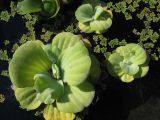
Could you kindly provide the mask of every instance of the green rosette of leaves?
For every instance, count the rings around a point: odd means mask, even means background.
[[[132,82],[135,78],[139,78],[144,77],[147,73],[149,69],[148,62],[149,61],[145,50],[139,45],[137,44],[131,43],[124,46],[121,46],[116,49],[115,52],[110,55],[107,60],[107,65],[108,71],[111,75],[115,77],[119,77],[123,82],[128,82],[126,83]]]
[[[43,15],[51,18],[56,16],[60,9],[60,5],[59,0],[23,0],[19,2],[18,3],[17,7],[19,11],[23,14],[34,13],[41,13]]]
[[[83,32],[90,33],[94,32],[98,34],[104,33],[105,32],[111,27],[112,23],[112,16],[113,18],[112,12],[105,7],[103,7],[99,5],[95,6],[95,7],[90,4],[85,4],[81,5],[76,11],[75,14],[76,18],[79,22],[78,21],[79,29]]]
[[[53,120],[55,119],[49,119],[50,116],[56,116],[50,114],[52,113],[60,114],[63,113],[62,117],[66,113],[67,116],[72,116],[73,119],[72,113],[76,113],[82,111],[86,107],[90,105],[94,97],[95,92],[93,85],[88,81],[93,81],[89,78],[95,79],[99,79],[100,74],[94,75],[90,75],[94,72],[89,69],[96,69],[95,66],[99,67],[98,61],[94,59],[92,61],[89,53],[82,40],[81,36],[66,32],[62,32],[53,38],[52,44],[45,45],[41,42],[37,40],[33,41],[29,41],[24,44],[18,48],[14,54],[12,59],[9,65],[9,74],[12,82],[15,87],[15,94],[16,98],[19,102],[22,108],[24,108],[28,110],[32,110],[38,108],[42,103],[46,104],[46,108],[49,113],[45,112],[45,118],[49,118],[47,120]],[[94,61],[97,62],[94,67]],[[100,68],[96,68],[99,70],[100,72]],[[58,120],[64,120],[63,118]],[[66,120],[72,120],[71,118]]]

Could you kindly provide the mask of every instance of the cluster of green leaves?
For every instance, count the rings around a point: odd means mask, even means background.
[[[107,60],[107,64],[108,72],[113,76],[118,77],[124,82],[130,82],[134,80],[134,78],[139,78],[144,77],[147,73],[149,69],[148,62],[148,57],[146,52],[140,45],[132,43],[128,44],[124,45],[126,46],[121,46],[116,49],[112,54],[110,54]]]
[[[60,117],[64,117],[70,115],[70,113],[72,117],[75,117],[71,114],[82,111],[86,107],[90,105],[94,97],[94,88],[90,82],[98,80],[100,76],[100,65],[98,61],[88,50],[82,40],[82,37],[78,35],[74,35],[70,33],[64,32],[55,36],[51,44],[44,45],[41,41],[29,41],[25,43],[16,50],[11,61],[9,65],[9,74],[12,82],[15,87],[15,95],[17,99],[20,103],[21,107],[28,110],[32,110],[38,108],[42,103],[46,104],[44,115],[46,119],[56,116],[60,114]],[[49,107],[53,108],[48,110],[48,106]],[[46,114],[46,108],[48,112]],[[96,68],[96,72],[94,75],[95,70]],[[50,74],[50,70],[52,71]],[[64,114],[58,113],[60,112]]]
[[[9,61],[8,55],[7,54],[7,50],[4,50],[0,49],[0,60],[5,61]]]
[[[119,38],[111,39],[110,39],[106,37],[101,34],[102,35],[93,35],[93,39],[95,43],[94,52],[96,53],[100,53],[104,55],[106,59],[107,59],[109,55],[110,55],[112,50],[113,50],[118,46],[122,46],[127,44],[126,40],[125,39],[121,40],[117,39]]]
[[[12,1],[11,1],[10,5],[11,11],[10,13],[7,11],[6,10],[1,12],[0,15],[0,20],[2,20],[8,22],[12,16],[13,18],[17,12],[16,5],[16,3]]]
[[[77,24],[75,23],[77,22],[72,22],[74,23],[70,23],[72,24],[68,26],[65,30],[66,32],[77,33],[79,32],[79,28]]]
[[[105,32],[111,27],[112,23],[112,12],[108,10],[104,7],[103,7],[100,5],[94,6],[91,4],[84,4],[80,6],[75,13],[76,19],[79,21],[78,26],[79,24],[79,29],[83,32],[90,33],[94,32],[98,34],[104,33]]]

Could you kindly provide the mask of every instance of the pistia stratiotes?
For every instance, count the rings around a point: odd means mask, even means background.
[[[107,64],[108,72],[113,76],[118,77],[124,82],[130,82],[134,80],[134,78],[139,78],[144,77],[147,73],[149,69],[148,62],[149,61],[145,50],[139,45],[134,43],[129,43],[131,44],[126,44],[128,45],[118,47],[108,58],[107,60]]]
[[[90,4],[85,4],[81,5],[76,11],[75,13],[76,19],[79,21],[78,26],[79,24],[79,29],[83,32],[90,33],[94,32],[98,34],[104,33],[105,32],[111,27],[112,23],[112,16],[113,18],[112,12],[105,7],[103,7],[100,5],[95,6],[95,7]]]
[[[17,6],[18,10],[23,14],[34,13],[40,12],[43,15],[51,18],[56,16],[60,9],[60,5],[59,0],[23,0],[19,2]]]
[[[93,85],[88,81],[91,81],[90,78],[99,79],[100,74],[94,75],[90,74],[94,72],[90,69],[94,69],[97,67],[100,72],[98,61],[99,60],[91,59],[88,49],[85,46],[82,40],[81,36],[66,32],[63,32],[55,36],[51,44],[44,45],[41,41],[37,40],[33,41],[29,41],[24,44],[18,48],[14,54],[12,59],[9,65],[9,74],[12,82],[15,87],[15,94],[16,98],[20,103],[21,107],[28,110],[32,110],[38,108],[42,103],[46,104],[46,108],[45,115],[46,118],[51,118],[46,116],[50,113],[56,113],[52,109],[57,111],[56,114],[60,114],[57,112],[61,112],[65,114],[72,113],[80,112],[86,107],[90,105],[94,97],[94,93],[95,93]],[[92,63],[92,62],[96,61],[96,64]],[[48,108],[53,108],[51,109],[48,110]],[[46,113],[47,110],[49,113]]]

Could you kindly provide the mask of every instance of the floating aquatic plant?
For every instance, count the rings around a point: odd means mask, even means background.
[[[64,32],[59,34],[53,39],[52,44],[45,45],[40,41],[37,40],[33,41],[28,41],[19,47],[15,52],[11,61],[9,65],[9,73],[11,80],[15,87],[15,95],[17,99],[20,103],[21,107],[28,110],[32,110],[37,108],[43,103],[49,107],[50,105],[54,105],[53,111],[55,110],[66,113],[74,113],[82,111],[85,107],[89,106],[92,101],[94,97],[94,89],[91,83],[89,83],[90,79],[99,79],[100,73],[99,63],[95,57],[91,57],[89,53],[82,40],[82,37],[78,35],[73,35],[72,33]],[[92,75],[93,71],[89,69],[95,69],[96,67],[98,71],[98,74]]]
[[[75,13],[76,19],[79,21],[78,26],[79,24],[79,29],[83,32],[89,33],[96,32],[98,34],[106,32],[111,26],[112,24],[112,16],[113,18],[112,12],[105,7],[103,7],[99,5],[95,7],[90,4],[85,4],[81,5],[76,11]]]
[[[115,77],[119,77],[123,82],[130,82],[134,80],[134,78],[139,78],[144,77],[147,73],[149,69],[148,62],[148,58],[146,52],[140,45],[132,43],[128,44],[124,46],[121,46],[116,49],[114,53],[111,54],[107,60],[107,65],[108,71],[111,75]]]
[[[33,0],[35,1],[31,0],[22,0],[24,1],[20,1],[17,6],[18,10],[23,14],[34,13],[40,12],[43,15],[49,17],[55,17],[57,14],[60,8],[60,5],[59,0]]]

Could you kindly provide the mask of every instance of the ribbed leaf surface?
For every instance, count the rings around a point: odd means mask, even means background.
[[[12,59],[9,65],[9,73],[11,80],[16,87],[21,87],[19,88],[26,87],[30,87],[34,85],[34,75],[43,72],[48,71],[51,67],[51,63],[46,54],[43,50],[41,46],[43,44],[39,41],[31,41],[27,42],[18,48],[14,54]]]

